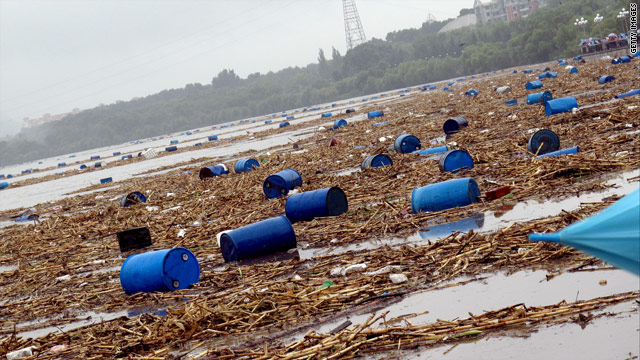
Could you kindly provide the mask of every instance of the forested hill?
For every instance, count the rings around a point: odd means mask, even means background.
[[[623,30],[615,17],[620,8],[628,6],[627,2],[620,0],[549,0],[549,6],[540,9],[530,16],[507,23],[495,23],[438,34],[447,21],[425,23],[419,28],[390,32],[385,39],[373,39],[343,54],[333,49],[331,55],[319,50],[318,62],[302,68],[297,67],[264,74],[254,73],[243,79],[238,77],[233,70],[224,70],[215,76],[209,84],[187,84],[184,88],[167,90],[139,99],[102,106],[69,116],[62,120],[23,131],[14,138],[0,142],[0,166],[108,145],[260,115],[445,79],[576,55],[582,31],[572,24],[576,16],[591,19],[598,13],[604,16],[601,29],[590,26],[586,30],[594,36]]]

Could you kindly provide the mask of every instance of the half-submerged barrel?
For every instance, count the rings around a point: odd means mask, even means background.
[[[248,172],[253,170],[253,167],[260,167],[260,165],[258,161],[254,159],[238,159],[234,165],[234,169],[236,173]]]
[[[446,152],[440,156],[439,163],[439,167],[441,171],[445,172],[449,172],[456,173],[464,169],[471,169],[475,166],[472,158],[466,151],[462,150],[453,149]]]
[[[478,198],[481,194],[478,186],[476,182],[473,178],[463,178],[459,179],[454,179],[425,186],[418,188],[414,188],[411,195],[412,213],[432,211],[436,211],[468,205],[472,203],[478,202]]]
[[[526,83],[525,88],[526,90],[530,90],[540,88],[543,86],[542,82],[539,80],[535,80],[537,81],[533,81]]]
[[[291,190],[302,185],[302,179],[300,174],[296,170],[288,168],[266,178],[263,184],[263,191],[267,198],[270,199],[286,195]]]
[[[380,117],[384,116],[384,114],[382,110],[376,110],[378,111],[373,111],[368,113],[367,115],[368,119],[374,118],[376,117]]]
[[[545,102],[545,115],[548,116],[559,113],[568,112],[574,108],[578,108],[578,104],[575,97],[567,97],[563,98],[555,99]]]
[[[392,161],[391,158],[386,155],[382,154],[375,154],[367,157],[366,157],[361,165],[361,169],[369,168],[374,167],[380,167],[390,165],[392,165]]]
[[[394,142],[394,146],[395,150],[399,153],[410,153],[417,150],[421,149],[421,144],[419,139],[415,136],[408,134],[402,134],[397,137]]]
[[[135,249],[141,249],[152,245],[151,236],[148,227],[138,227],[136,228],[128,229],[117,233],[117,237],[121,253],[124,252]]]
[[[141,203],[145,203],[146,199],[145,195],[140,192],[136,191],[137,192],[132,192],[128,194],[122,198],[120,203],[122,207],[128,207],[135,204]]]
[[[463,127],[464,127],[468,126],[468,122],[466,118],[459,116],[460,117],[456,117],[446,120],[443,125],[443,129],[446,135],[447,134],[452,134],[456,133]]]
[[[205,178],[209,178],[219,176],[226,174],[230,173],[229,172],[228,168],[223,164],[218,164],[216,165],[202,168],[199,173],[199,177],[201,180]]]
[[[543,104],[550,100],[552,100],[553,97],[551,93],[547,91],[543,92],[540,92],[527,95],[527,104],[531,105],[534,104],[539,103],[543,103]]]
[[[533,154],[537,154],[539,155],[551,152],[557,151],[560,147],[560,142],[559,137],[556,133],[551,130],[547,129],[541,129],[534,133],[530,138],[527,144],[527,151]]]
[[[431,155],[445,152],[448,150],[446,145],[443,146],[419,150],[414,151],[412,152],[420,155]]]
[[[300,193],[290,195],[286,202],[285,209],[287,218],[293,223],[301,221],[310,221],[317,217],[337,216],[347,212],[348,208],[347,198],[344,192],[337,186],[328,188]]]
[[[615,80],[615,77],[611,75],[604,75],[599,77],[598,82],[600,84],[604,84],[612,81]]]
[[[130,295],[138,292],[171,291],[187,288],[193,284],[198,282],[200,277],[200,267],[197,259],[187,248],[177,247],[178,248],[160,250],[139,254],[132,255],[127,258],[123,264],[120,271],[120,279],[122,287],[126,294]]]
[[[575,147],[567,148],[551,152],[538,156],[539,158],[550,157],[554,157],[558,156],[565,155],[575,154],[579,152],[579,148],[580,147],[576,146]]]
[[[287,217],[281,215],[277,217],[268,219],[238,228],[238,229],[227,231],[221,235],[220,244],[221,251],[225,262],[237,261],[285,251],[297,247],[296,235],[290,221]]]
[[[347,126],[347,121],[343,119],[339,119],[334,121],[334,129],[336,129]]]

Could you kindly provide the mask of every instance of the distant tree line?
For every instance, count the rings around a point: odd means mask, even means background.
[[[96,107],[51,123],[24,130],[11,139],[0,141],[0,166],[57,155],[154,136],[322,103],[467,75],[576,55],[582,31],[573,25],[573,18],[581,16],[592,19],[598,12],[606,18],[599,27],[592,26],[587,30],[594,36],[611,32],[621,33],[621,26],[616,17],[617,11],[628,4],[621,0],[549,0],[549,6],[540,9],[528,17],[509,22],[492,23],[438,34],[447,21],[425,22],[421,28],[400,30],[387,34],[386,39],[373,39],[352,49],[343,55],[334,48],[329,59],[320,48],[317,62],[304,67],[290,67],[276,72],[250,74],[246,79],[241,78],[231,69],[226,69],[217,74],[209,84],[187,84],[184,88],[167,90],[135,100]]]

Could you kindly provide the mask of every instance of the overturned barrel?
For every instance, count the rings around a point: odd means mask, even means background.
[[[445,172],[449,172],[456,173],[464,169],[471,169],[475,166],[472,157],[466,151],[462,150],[453,149],[446,152],[441,155],[439,161],[439,167],[441,171]]]
[[[600,84],[604,84],[612,81],[615,80],[615,77],[611,75],[604,75],[599,77],[598,82]]]
[[[565,155],[575,154],[579,152],[579,148],[580,147],[576,146],[575,147],[567,148],[551,152],[538,156],[539,158],[550,157],[554,157],[558,156]]]
[[[135,204],[141,203],[145,203],[146,199],[145,195],[140,192],[136,191],[137,192],[132,192],[128,194],[122,198],[120,203],[122,207],[128,207]]]
[[[468,126],[468,122],[466,118],[464,117],[459,116],[459,117],[450,118],[444,122],[443,127],[445,134],[452,134],[456,133],[463,127],[464,127]]]
[[[347,121],[343,119],[337,119],[339,120],[335,120],[334,123],[333,128],[336,129],[347,126]]]
[[[376,110],[378,111],[373,111],[368,113],[367,115],[368,119],[374,118],[376,117],[380,117],[384,116],[384,114],[382,110]]]
[[[220,176],[225,174],[229,174],[229,171],[227,167],[223,164],[218,164],[216,165],[202,168],[199,173],[199,177],[201,180],[205,178],[208,178]]]
[[[170,152],[177,151],[177,146],[168,146],[170,147],[166,147],[165,150],[166,152]]]
[[[200,275],[200,267],[197,259],[187,248],[178,247],[177,248],[160,250],[139,254],[129,256],[122,265],[120,272],[120,279],[123,290],[129,295],[140,292],[169,291],[184,289],[199,281]]]
[[[263,184],[263,191],[267,198],[270,199],[286,195],[291,190],[302,185],[302,179],[300,174],[296,170],[288,168],[266,178]]]
[[[527,90],[531,90],[535,89],[540,88],[544,85],[542,83],[540,80],[536,80],[536,81],[527,82],[525,86],[526,91]]]
[[[397,137],[394,142],[394,147],[397,153],[409,153],[420,149],[421,145],[420,140],[415,136],[408,134],[402,134]]]
[[[411,195],[411,203],[413,213],[432,211],[436,211],[468,205],[472,203],[478,202],[478,198],[481,194],[478,186],[476,182],[473,178],[463,178],[459,179],[454,179],[425,186],[418,188],[414,188]]]
[[[277,217],[268,219],[233,230],[224,232],[221,236],[220,241],[220,247],[225,262],[237,261],[289,250],[297,246],[296,237],[295,233],[290,221],[287,217],[281,215]]]
[[[151,236],[148,227],[139,227],[135,228],[129,229],[116,233],[119,245],[120,251],[124,252],[135,249],[139,249],[147,247],[153,244],[152,243]]]
[[[234,165],[234,169],[236,173],[248,172],[253,170],[254,167],[260,167],[260,165],[258,161],[250,158],[250,159],[238,159]]]
[[[543,91],[545,92],[540,92],[527,95],[527,104],[531,105],[534,104],[539,103],[543,103],[543,104],[550,100],[552,100],[553,97],[551,93],[547,91]]]
[[[445,152],[448,150],[446,145],[444,146],[436,147],[432,148],[428,148],[426,149],[413,151],[413,153],[415,153],[421,155],[431,155]]]
[[[344,192],[338,186],[290,195],[287,200],[285,205],[286,217],[293,223],[301,221],[310,221],[317,217],[337,216],[347,212],[348,208],[347,198]]]
[[[572,110],[574,108],[578,108],[577,101],[575,97],[567,97],[563,98],[555,99],[545,102],[545,115],[548,116],[559,113],[567,112]]]
[[[547,129],[541,129],[534,133],[530,138],[527,144],[527,151],[531,153],[540,155],[558,150],[560,146],[560,142],[559,137],[556,133],[551,130]]]
[[[366,157],[361,165],[361,169],[376,167],[380,167],[390,165],[392,165],[392,161],[391,158],[386,155],[382,154],[376,154]]]

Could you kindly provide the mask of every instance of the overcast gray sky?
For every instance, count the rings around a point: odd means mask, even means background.
[[[342,0],[38,0],[0,0],[0,137],[19,131],[24,117],[37,118],[46,113],[59,114],[77,107],[83,109],[152,94],[166,89],[183,87],[188,83],[209,84],[212,77],[225,68],[231,68],[244,79],[249,73],[275,71],[290,66],[303,66],[316,61],[319,47],[330,57],[332,45],[343,54],[346,52]],[[389,31],[419,27],[431,12],[438,20],[456,17],[460,9],[472,7],[474,0],[355,0],[366,36],[384,39]]]

